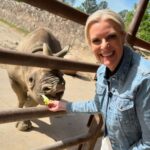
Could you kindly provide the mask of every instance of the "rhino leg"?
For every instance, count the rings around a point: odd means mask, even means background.
[[[30,120],[26,120],[24,121],[20,121],[16,123],[16,128],[21,131],[27,131],[31,129],[32,128],[32,124]]]
[[[30,120],[23,120],[25,121],[20,121],[16,123],[16,128],[21,131],[27,131],[32,129],[32,124]],[[24,103],[24,108],[37,106],[37,103],[31,100],[32,101],[28,100]]]
[[[16,128],[21,131],[27,131],[32,129],[32,124],[30,120],[26,120],[24,121],[20,121],[16,123]],[[38,106],[36,105],[38,104],[33,101],[26,101],[24,104],[24,108]]]
[[[27,100],[27,94],[22,90],[24,89],[20,86],[21,85],[17,83],[19,82],[17,82],[12,78],[10,76],[10,81],[12,89],[13,89],[17,96],[18,100],[18,106],[19,108],[23,108]],[[16,128],[21,131],[26,131],[32,128],[32,124],[31,124],[30,120],[26,120],[24,121],[20,121],[16,123]]]
[[[26,131],[31,129],[32,128],[32,124],[30,120],[26,120],[24,121],[20,121],[16,123],[16,126],[18,130],[22,131]],[[31,100],[30,102],[29,100],[25,102],[24,107],[24,108],[28,107],[32,107],[37,106],[37,103]]]

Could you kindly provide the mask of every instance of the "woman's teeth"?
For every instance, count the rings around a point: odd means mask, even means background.
[[[110,52],[108,53],[101,53],[102,56],[105,57],[111,56],[113,53],[114,52]]]

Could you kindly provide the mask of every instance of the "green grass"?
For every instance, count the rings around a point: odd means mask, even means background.
[[[1,18],[0,17],[0,22],[1,22],[7,25],[12,28],[16,29],[16,30],[25,34],[29,33],[29,31],[27,29],[18,27],[14,24],[5,20]]]

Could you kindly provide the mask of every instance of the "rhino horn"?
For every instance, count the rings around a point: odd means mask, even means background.
[[[70,46],[71,45],[67,45],[64,49],[55,54],[53,54],[54,56],[59,57],[63,57],[68,53]]]
[[[51,55],[52,57],[52,51],[46,43],[43,43],[43,54],[46,55]]]

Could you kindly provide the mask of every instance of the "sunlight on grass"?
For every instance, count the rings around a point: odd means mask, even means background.
[[[7,25],[12,28],[16,29],[16,30],[25,34],[28,34],[29,32],[27,29],[18,27],[14,24],[5,20],[1,18],[0,17],[0,22],[1,22]]]

